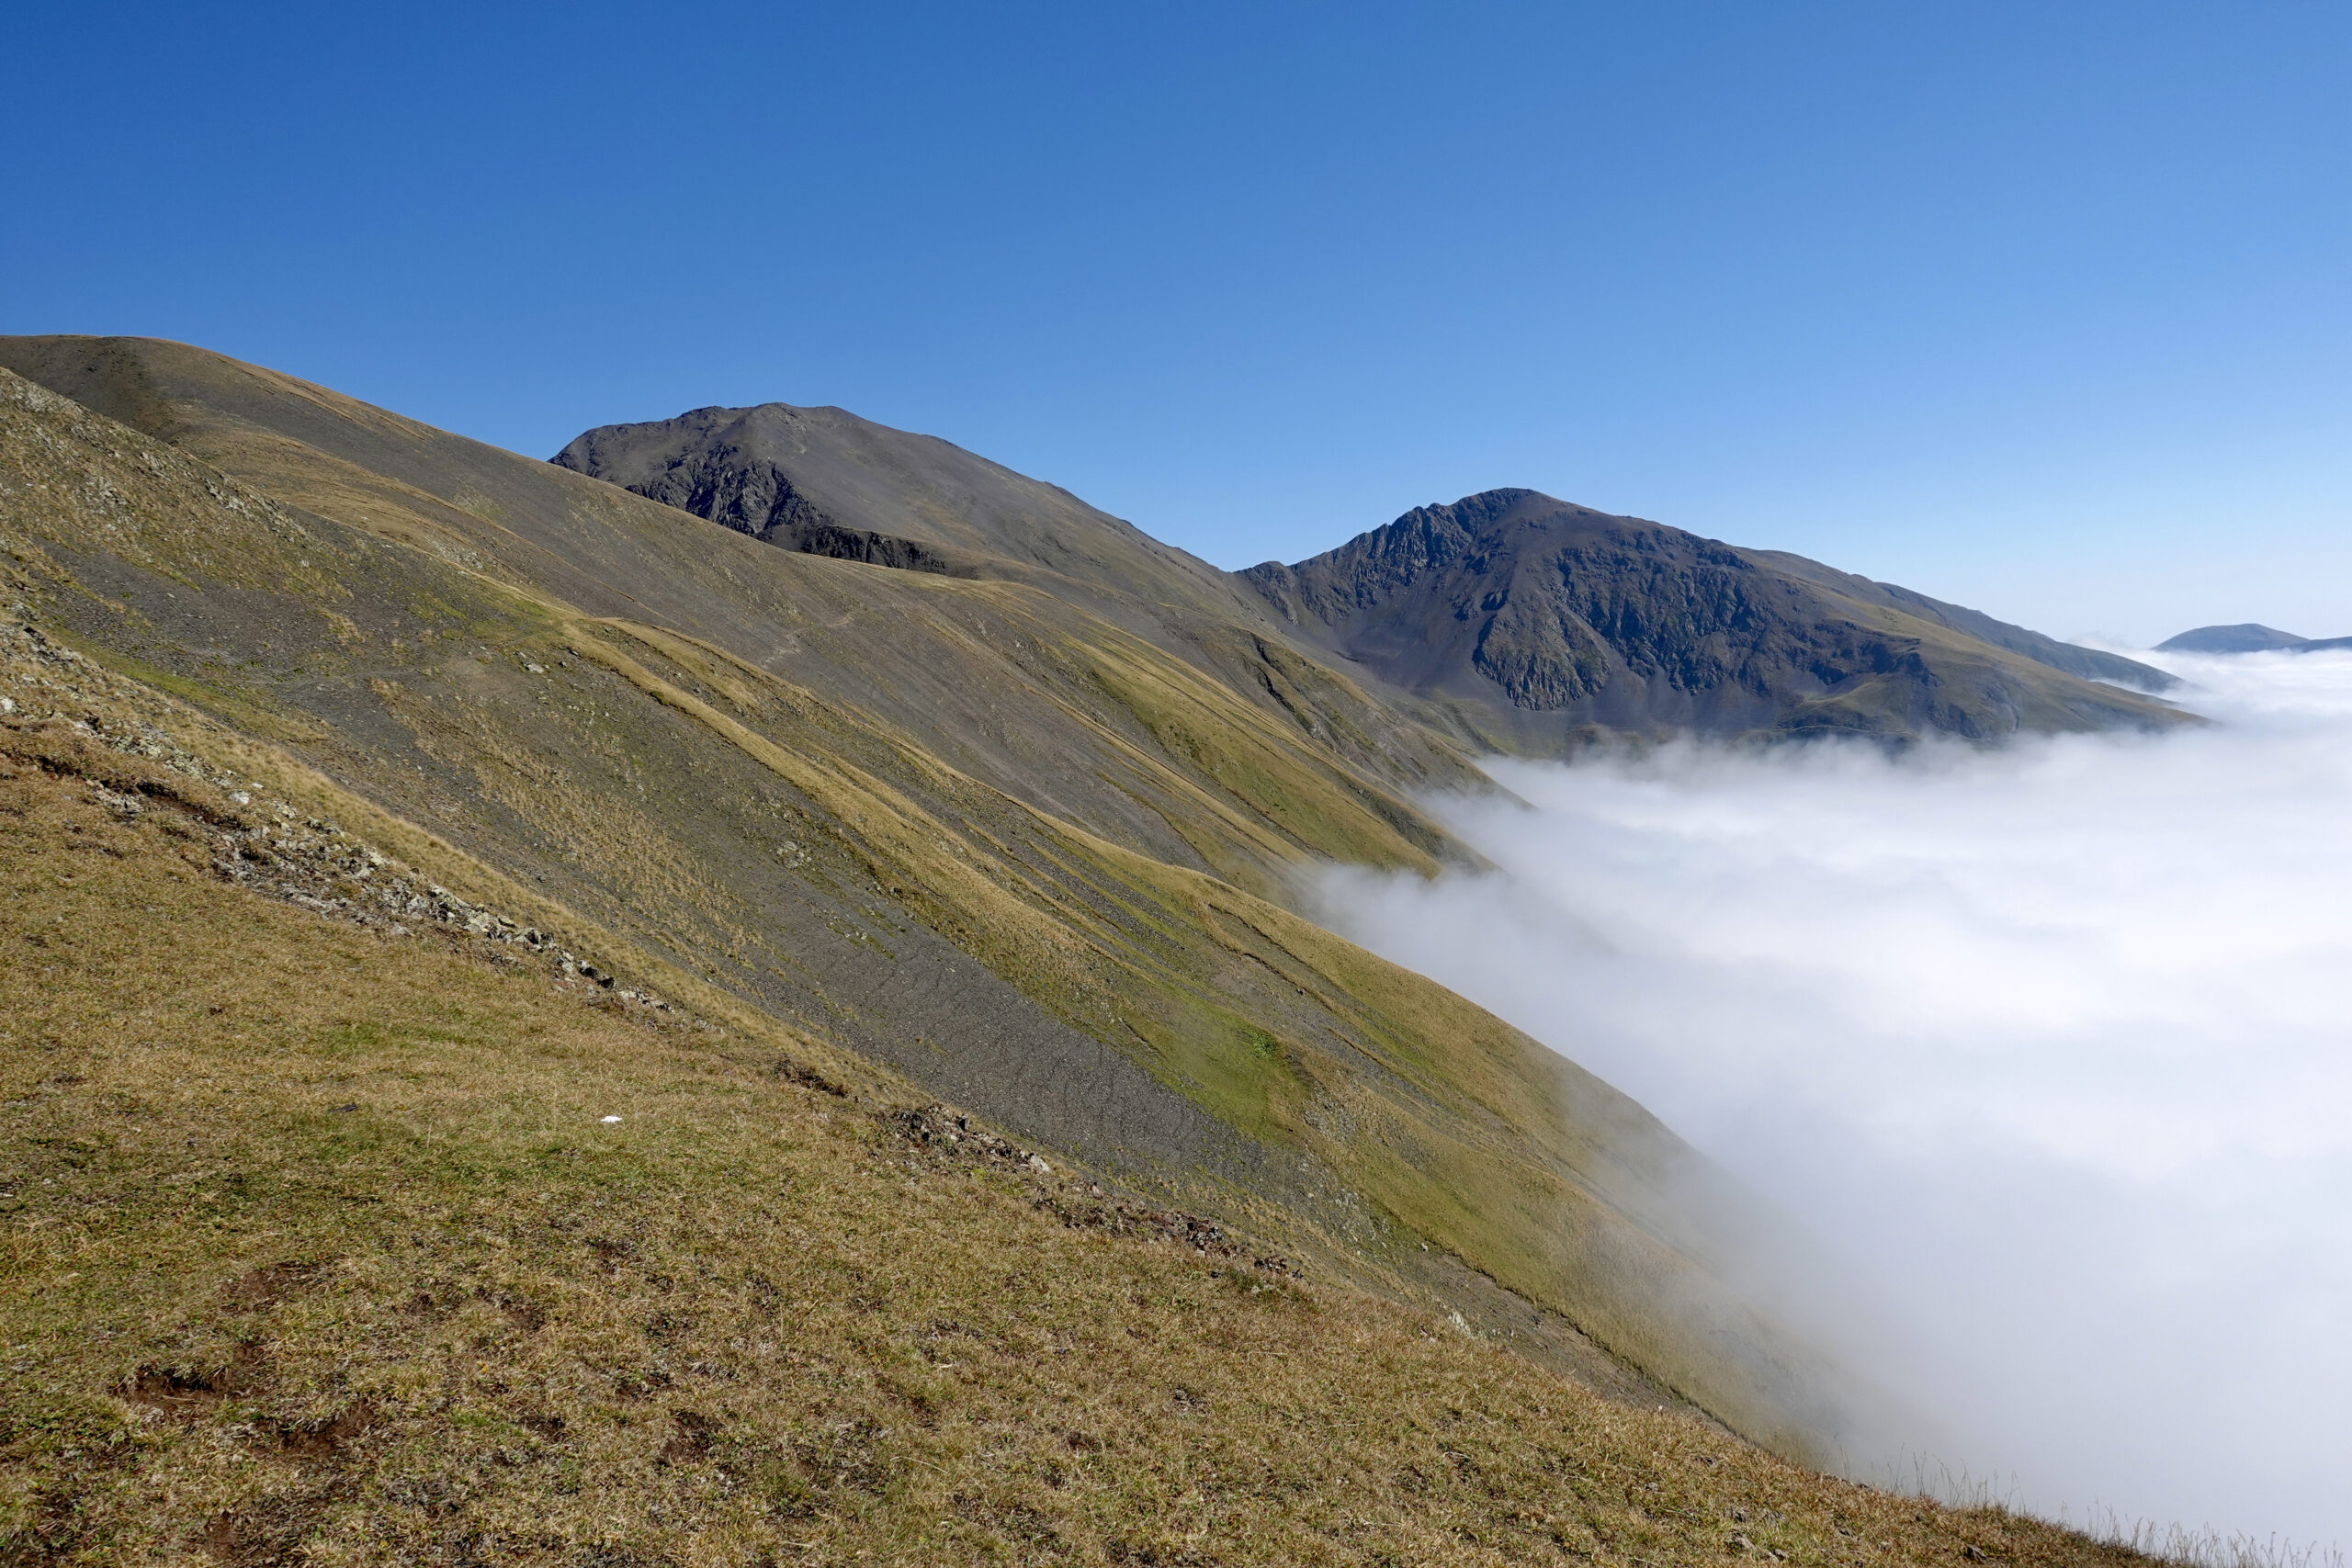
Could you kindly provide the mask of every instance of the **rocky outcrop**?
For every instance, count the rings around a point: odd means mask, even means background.
[[[183,745],[162,725],[130,716],[144,693],[43,634],[19,605],[0,623],[0,758],[85,782],[94,804],[126,820],[164,811],[208,843],[213,874],[261,894],[396,938],[428,932],[491,944],[539,959],[566,981],[582,981],[618,1001],[667,1015],[675,1010],[641,983],[622,987],[613,970],[575,954],[553,934],[456,894],[338,826],[273,795],[265,782],[226,771]]]
[[[971,568],[929,544],[869,529],[844,525],[824,513],[797,488],[782,468],[728,443],[713,447],[691,447],[676,451],[663,466],[616,482],[650,499],[699,515],[734,531],[800,553],[892,568],[955,575],[976,575]],[[591,477],[608,477],[624,459],[605,449],[614,444],[609,427],[583,434],[550,461]]]

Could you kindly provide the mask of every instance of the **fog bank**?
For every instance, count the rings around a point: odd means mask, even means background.
[[[1440,801],[1439,810],[1500,870],[1433,881],[1335,871],[1322,890],[1328,924],[1478,1001],[1617,1085],[1811,1226],[1851,1275],[1816,1284],[1893,1303],[1897,1337],[1861,1343],[1866,1368],[1947,1427],[1921,1442],[2036,1512],[2130,1516],[2352,1545],[2352,654],[2149,657],[2193,682],[2184,703],[2221,723],[2167,738],[2057,738],[1988,753],[1937,745],[1895,761],[1860,745],[1750,750],[1679,745],[1645,757],[1493,767],[1519,801]]]

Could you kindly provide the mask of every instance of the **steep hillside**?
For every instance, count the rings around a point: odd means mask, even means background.
[[[1025,1138],[1395,1300],[1445,1308],[1628,1398],[1690,1402],[1783,1450],[1822,1457],[1860,1444],[1861,1396],[1723,1281],[1724,1238],[1759,1220],[1639,1107],[1441,988],[1372,958],[1261,897],[1311,853],[1424,868],[1455,851],[1353,754],[1380,748],[1355,687],[1272,644],[1261,657],[1289,695],[1250,697],[1196,663],[1026,583],[907,571],[785,551],[594,481],[448,436],[268,373],[164,345],[17,341],[6,352],[187,442],[175,448],[11,376],[0,376],[0,518],[14,580],[50,635],[313,772],[338,820],[365,806],[390,834],[444,846],[444,884],[556,937],[633,991],[755,1016],[841,1055],[882,1063]]]
[[[1853,733],[1900,739],[1938,732],[1983,740],[2023,731],[2064,731],[2180,722],[2174,709],[2093,679],[2163,688],[2171,678],[2127,660],[2064,644],[1963,609],[1779,553],[1743,550],[1641,520],[1602,514],[1527,491],[1500,490],[1413,512],[1331,552],[1292,567],[1270,562],[1243,574],[1305,639],[1427,701],[1468,740],[1499,749],[1553,750],[1594,733]]]
[[[1113,840],[1269,892],[1308,853],[1425,866],[1455,851],[1408,799],[1424,788],[1477,787],[1481,780],[1458,751],[1392,715],[1348,681],[1280,643],[1221,621],[1189,641],[1148,615],[1125,625],[1024,583],[943,580],[778,552],[603,484],[371,408],[316,386],[182,345],[134,339],[0,338],[0,365],[176,446],[288,504],[593,615],[663,627],[886,723],[958,772]]]
[[[1367,692],[1295,637],[1250,585],[1085,503],[1060,488],[1016,473],[940,439],[884,427],[839,409],[769,404],[749,409],[704,408],[670,420],[592,428],[570,443],[551,462],[791,551],[927,573],[1022,582],[1139,636],[1209,673],[1246,699],[1273,707],[1374,777],[1409,790],[1482,787],[1483,780],[1387,691]]]
[[[654,1008],[594,984],[529,927],[424,886],[481,871],[268,748],[9,624],[0,635],[0,1562],[450,1563],[671,1568],[788,1563],[1707,1562],[2125,1564],[2142,1560],[1998,1511],[1955,1512],[1822,1478],[1773,1459],[1692,1415],[1613,1402],[1443,1319],[1294,1273],[1214,1227],[1031,1156],[741,1005]]]

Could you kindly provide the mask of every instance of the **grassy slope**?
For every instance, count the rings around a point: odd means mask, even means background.
[[[821,1562],[1682,1562],[1775,1553],[1795,1562],[2123,1562],[2125,1555],[2003,1514],[1948,1512],[1796,1470],[1689,1416],[1632,1410],[1409,1310],[1096,1222],[1106,1207],[1081,1175],[911,1145],[893,1132],[891,1083],[866,1073],[842,1096],[777,1072],[787,1058],[857,1072],[753,1014],[715,1031],[619,1007],[493,943],[368,931],[223,884],[210,870],[217,825],[268,816],[280,778],[257,750],[239,758],[254,806],[21,712],[0,728],[0,1562],[672,1563]]]
[[[944,763],[910,736],[728,651],[640,622],[600,616],[379,536],[280,513],[211,470],[110,423],[26,393],[6,412],[11,542],[22,570],[93,650],[364,794],[390,832],[413,822],[474,858],[443,879],[480,892],[496,865],[509,907],[529,886],[531,919],[581,930],[630,977],[791,1020],[801,1031],[890,1060],[1035,1136],[1079,1149],[1403,1300],[1447,1300],[1477,1316],[1490,1280],[1561,1315],[1527,1330],[1547,1353],[1589,1365],[1591,1340],[1757,1436],[1826,1456],[1824,1393],[1705,1272],[1705,1240],[1671,1195],[1688,1154],[1638,1109],[1441,988],[1382,964],[1227,882],[1151,858],[1042,812]],[[1101,627],[1086,658],[1209,776],[1248,792],[1288,763],[1239,717],[1231,694],[1115,628]],[[932,622],[1042,660],[1076,657],[1056,626],[1017,619],[1035,591],[799,559],[744,542],[757,568],[836,574],[837,589],[897,594],[906,622],[934,594]],[[1119,1054],[1171,1098],[1119,1122],[1043,1055],[1069,1040]],[[1192,830],[1277,853],[1281,807],[1219,818],[1212,788],[1168,773]],[[1223,1131],[1229,1146],[1136,1152],[1172,1105]],[[999,620],[957,622],[978,604],[1010,603]]]
[[[305,382],[178,344],[144,340],[0,338],[0,361],[19,366],[71,398],[167,440],[294,507],[424,550],[581,611],[681,632],[888,724],[958,770],[1090,830],[1270,893],[1309,853],[1421,867],[1445,840],[1400,792],[1476,785],[1480,778],[1457,753],[1391,716],[1336,672],[1181,606],[1136,604],[1113,621],[1035,585],[937,580],[792,556],[597,481],[428,427]],[[1280,823],[1270,846],[1258,828],[1235,837],[1227,822]],[[1203,817],[1204,791],[1219,809]]]

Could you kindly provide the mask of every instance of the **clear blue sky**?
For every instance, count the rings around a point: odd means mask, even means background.
[[[138,333],[195,341],[537,456],[588,426],[713,403],[828,402],[951,439],[1068,488],[1226,566],[1308,555],[1419,503],[1512,483],[1895,580],[2058,632],[2154,638],[2198,621],[2262,619],[2311,636],[2352,634],[2352,11],[2341,6],[1971,4],[1336,6],[9,6],[0,28],[10,87],[0,102],[0,331]]]

